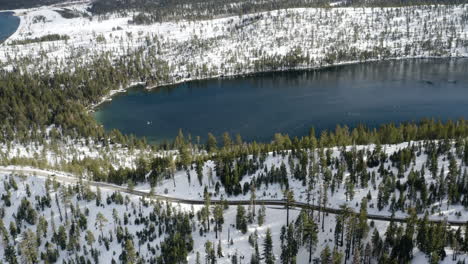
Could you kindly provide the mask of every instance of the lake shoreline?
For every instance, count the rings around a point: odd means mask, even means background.
[[[254,71],[237,74],[212,76],[204,78],[192,78],[182,79],[178,81],[168,83],[164,83],[152,86],[147,86],[145,81],[134,81],[125,87],[122,87],[118,89],[112,90],[105,96],[101,98],[99,102],[88,107],[87,106],[88,113],[92,113],[96,111],[97,108],[106,102],[112,101],[112,97],[125,92],[129,89],[139,85],[144,86],[144,90],[150,91],[159,88],[168,87],[191,82],[213,80],[228,80],[234,78],[239,78],[252,76],[271,73],[293,72],[300,71],[317,71],[332,68],[343,66],[352,65],[390,61],[420,60],[426,60],[433,59],[435,60],[468,59],[468,56],[461,55],[463,56],[446,56],[442,57],[432,56],[418,56],[399,58],[373,59],[362,61],[350,61],[327,65],[312,67],[294,67],[276,70],[260,71]]]
[[[0,14],[4,13],[5,14],[13,16],[11,17],[16,17],[18,20],[18,24],[14,32],[12,32],[9,36],[2,40],[1,38],[0,41],[0,46],[2,45],[6,45],[6,42],[14,36],[19,30],[23,22],[23,21],[19,15],[14,11],[0,11]]]
[[[153,91],[142,85],[127,90],[121,89],[120,92],[129,91],[116,97],[111,102],[97,109],[93,116],[107,130],[118,129],[124,134],[131,134],[159,142],[173,139],[173,135],[180,129],[189,134],[203,138],[210,132],[216,136],[228,131],[232,135],[241,134],[246,140],[262,142],[275,133],[285,133],[291,136],[303,135],[311,127],[315,127],[316,131],[333,130],[338,123],[353,128],[361,124],[371,127],[377,127],[384,123],[417,121],[427,118],[442,120],[454,120],[467,117],[466,113],[468,104],[466,84],[468,80],[465,73],[468,69],[468,62],[465,58],[435,59],[425,59],[379,61],[375,63],[354,63],[345,67],[337,67],[322,71],[295,69],[270,74],[266,73],[246,74],[239,78],[233,77],[214,78],[190,82],[186,84],[161,86]]]

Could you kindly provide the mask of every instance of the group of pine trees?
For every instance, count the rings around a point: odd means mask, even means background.
[[[105,18],[111,14],[122,14],[131,11],[139,12],[132,20],[137,23],[147,24],[165,21],[175,19],[185,19],[192,20],[209,19],[218,16],[231,16],[270,11],[279,9],[290,8],[315,7],[330,7],[333,1],[325,0],[316,0],[312,1],[298,0],[291,1],[281,0],[274,3],[259,1],[234,1],[230,0],[220,1],[209,0],[197,1],[193,1],[181,0],[169,2],[156,2],[148,0],[127,1],[107,0],[96,0],[88,10],[94,14]],[[412,0],[403,2],[395,0],[376,0],[368,1],[354,0],[339,3],[338,6],[357,7],[386,7],[439,4],[461,4],[466,3],[462,0],[426,1],[418,0]]]
[[[20,203],[15,210],[14,204],[2,197],[3,202],[0,211],[0,243],[4,249],[3,260],[10,264],[21,263],[59,263],[58,259],[62,259],[61,263],[125,263],[129,264],[146,263],[185,263],[188,254],[193,250],[192,230],[194,211],[183,212],[174,208],[169,204],[141,199],[136,201],[115,192],[105,198],[99,189],[92,191],[89,185],[81,183],[74,185],[61,185],[53,178],[49,178],[42,187],[40,182],[28,182]],[[16,177],[10,176],[3,179],[2,191],[20,193]],[[103,250],[111,253],[111,258],[103,260]],[[90,210],[92,203],[95,203],[95,210]],[[116,247],[120,247],[120,254],[116,254]],[[141,250],[142,246],[146,248],[145,255]],[[45,188],[44,192],[38,192],[41,188]],[[12,213],[13,217],[5,218]],[[4,222],[10,218],[11,222]]]

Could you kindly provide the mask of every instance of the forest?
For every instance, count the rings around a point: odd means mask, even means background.
[[[48,35],[46,35],[39,38],[27,39],[19,40],[10,42],[9,46],[10,45],[23,45],[40,42],[53,41],[68,40],[69,38],[70,37],[66,35],[50,34]]]
[[[18,0],[14,1],[8,0],[0,0],[0,10],[8,10],[22,8],[27,8],[40,6],[44,5],[48,5],[67,2],[69,0]]]
[[[311,7],[328,7],[336,1],[324,0],[290,0],[268,1],[249,1],[229,0],[225,1],[211,0],[199,0],[195,1],[185,0],[159,1],[149,0],[139,0],[135,1],[123,0],[96,0],[88,10],[95,15],[107,15],[110,13],[125,13],[131,11],[141,12],[140,17],[144,14],[147,23],[161,22],[167,19],[189,19],[193,20],[204,19],[210,19],[219,16],[235,16],[281,9]],[[419,5],[444,4],[454,5],[466,3],[466,0],[360,0],[351,0],[349,1],[338,1],[338,6],[355,7],[393,7]]]
[[[128,193],[109,190],[104,186],[98,187],[81,177],[76,184],[63,184],[52,174],[45,179],[15,174],[3,176],[0,216],[0,232],[4,249],[4,259],[9,263],[101,263],[107,259],[111,263],[187,263],[215,263],[301,263],[306,260],[323,263],[409,263],[413,258],[413,248],[424,254],[428,263],[436,263],[447,258],[448,248],[454,252],[450,257],[454,262],[468,250],[467,230],[462,213],[468,206],[468,142],[466,138],[412,141],[398,146],[378,144],[332,148],[322,147],[321,140],[311,140],[311,145],[297,148],[285,137],[278,135],[270,147],[272,152],[256,151],[254,146],[234,142],[225,134],[222,146],[212,142],[205,147],[220,154],[210,156],[213,163],[194,156],[193,162],[181,153],[174,164],[171,158],[159,157],[139,162],[137,170],[112,170],[107,174],[94,174],[94,179],[127,185]],[[154,198],[164,187],[183,185],[187,182],[198,189],[203,196],[204,205],[182,207]],[[261,201],[270,199],[268,192],[278,193],[285,203],[286,214],[280,219],[276,217],[275,209],[262,205]],[[140,197],[129,194],[148,180],[152,186],[147,195]],[[229,206],[229,201],[236,197],[249,201],[249,205]],[[370,221],[370,215],[381,214],[390,217],[388,222]],[[454,125],[438,124],[442,135],[449,135],[448,130],[457,130]],[[182,149],[188,144],[181,133],[175,142]],[[296,211],[292,204],[299,200],[308,206]],[[340,209],[340,213],[331,214],[326,210],[330,204]],[[405,223],[391,220],[397,214],[407,216]],[[436,137],[441,136],[434,132],[429,121],[427,132]],[[282,223],[272,231],[267,227],[273,223]],[[232,249],[245,247],[245,251],[239,252]],[[460,224],[451,226],[458,218]]]
[[[337,125],[333,131],[310,128],[309,133],[297,137],[276,133],[266,142],[245,142],[240,134],[204,135],[192,135],[182,130],[170,141],[149,145],[145,139],[103,129],[91,115],[93,109],[116,91],[123,91],[136,83],[149,87],[178,83],[190,80],[305,68],[316,71],[339,63],[408,58],[422,56],[459,57],[468,47],[465,30],[468,20],[466,0],[436,1],[347,1],[336,4],[350,8],[332,9],[329,1],[282,0],[276,1],[205,1],[95,0],[87,9],[96,16],[83,17],[84,4],[69,9],[24,11],[30,22],[24,31],[1,47],[0,80],[0,263],[64,263],[68,264],[109,263],[193,263],[197,264],[234,263],[269,264],[322,263],[333,264],[408,263],[415,261],[434,264],[446,261],[465,263],[468,254],[468,121],[427,119],[411,122],[383,124],[377,127]],[[81,29],[67,34],[33,30],[40,28],[59,30],[72,23]],[[1,8],[55,3],[19,1]],[[321,7],[308,10],[288,10],[295,7]],[[247,13],[282,10],[242,16]],[[351,24],[340,27],[342,20]]]

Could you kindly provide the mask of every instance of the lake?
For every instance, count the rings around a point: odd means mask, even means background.
[[[0,43],[1,43],[15,32],[19,26],[20,20],[18,17],[14,16],[12,12],[0,12]]]
[[[205,137],[209,131],[218,136],[227,131],[233,136],[239,132],[244,140],[270,141],[276,132],[287,133],[291,136],[305,135],[312,126],[319,132],[324,129],[333,129],[339,124],[354,127],[361,123],[373,127],[390,122],[417,121],[423,118],[450,119],[468,118],[468,59],[419,59],[413,60],[388,61],[338,66],[319,70],[266,73],[242,77],[196,81],[164,87],[149,91],[142,88],[133,88],[122,94],[115,96],[112,101],[101,105],[94,114],[96,119],[103,124],[105,130],[118,129],[123,133],[147,137],[150,142],[158,142],[173,139],[181,128],[188,135]]]

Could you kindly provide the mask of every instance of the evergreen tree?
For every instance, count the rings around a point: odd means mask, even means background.
[[[368,231],[369,228],[367,222],[367,198],[364,197],[361,202],[360,210],[358,219],[357,236],[359,242],[358,243],[362,240],[366,238]]]
[[[22,234],[22,238],[19,247],[21,250],[21,257],[22,263],[29,264],[39,263],[38,254],[38,250],[37,239],[34,233],[29,229],[28,229]]]
[[[262,255],[265,261],[265,264],[274,264],[275,262],[275,258],[273,252],[273,242],[270,228],[267,229],[267,230],[265,239],[263,245],[263,251]]]
[[[282,243],[281,262],[284,264],[295,264],[296,262],[296,258],[298,251],[298,239],[300,239],[296,237],[295,231],[293,227],[293,225],[289,225],[286,229],[285,233],[282,229],[282,235],[286,236],[281,239]]]
[[[326,264],[330,263],[331,261],[331,256],[330,249],[328,245],[328,243],[322,251],[320,255],[320,257],[321,263]]]
[[[335,248],[333,251],[332,256],[332,263],[335,264],[342,264],[343,256],[344,255]],[[371,263],[369,262],[371,261],[367,262],[367,263]]]
[[[216,262],[216,254],[214,249],[213,246],[212,242],[208,241],[205,244],[205,263],[208,264],[215,264]]]
[[[355,246],[354,248],[353,259],[352,264],[359,264],[361,263],[360,248],[359,246]],[[404,263],[403,261],[402,263]]]
[[[136,264],[137,262],[137,254],[134,247],[133,242],[131,239],[127,239],[125,243],[125,259],[124,263],[131,264]]]
[[[216,227],[215,225],[216,237],[217,240],[218,238],[218,232],[222,232],[222,226],[224,222],[223,210],[223,206],[221,203],[217,203],[214,209],[213,215],[215,220]]]
[[[215,152],[217,149],[217,143],[216,139],[213,134],[209,133],[208,132],[208,137],[206,147],[206,151],[210,153],[213,152]]]
[[[102,200],[101,195],[101,191],[99,186],[97,187],[96,200],[96,206],[100,206],[101,204],[101,198]]]
[[[56,240],[61,249],[64,250],[66,248],[67,244],[67,234],[64,226],[62,225],[61,225],[58,230],[58,233],[56,237]]]
[[[284,191],[284,199],[286,203],[286,209],[287,215],[286,222],[286,226],[289,226],[289,210],[291,205],[295,202],[294,197],[294,192],[292,190],[288,190],[288,189]]]
[[[101,237],[104,237],[103,233],[103,229],[105,225],[108,221],[105,217],[101,212],[98,212],[96,216],[95,224],[99,229],[101,233]]]
[[[18,264],[18,262],[15,249],[13,245],[8,244],[5,248],[4,255],[5,260],[10,264]]]
[[[223,254],[221,242],[221,240],[219,240],[217,248],[217,254],[218,258],[220,258],[224,257]]]
[[[312,254],[318,239],[317,234],[317,227],[312,217],[307,217],[306,224],[305,222],[304,232],[303,236],[304,236],[303,240],[307,242],[309,254],[309,261],[307,262],[311,263],[312,259]]]
[[[202,210],[202,213],[203,225],[207,224],[207,229],[209,232],[210,228],[210,218],[211,212],[210,208],[211,204],[211,197],[209,193],[208,193],[205,188],[204,197],[204,206]]]
[[[266,215],[266,209],[263,203],[262,205],[258,210],[257,219],[259,227],[260,225],[261,227],[264,223]]]
[[[236,223],[236,228],[245,234],[247,231],[247,223],[245,214],[245,210],[244,206],[240,205],[237,206]]]
[[[93,243],[95,242],[95,238],[93,233],[89,230],[86,231],[85,239],[88,245],[88,246],[92,247]]]

